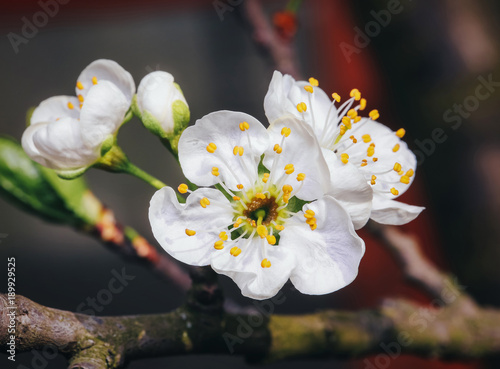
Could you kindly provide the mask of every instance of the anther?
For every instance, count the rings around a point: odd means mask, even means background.
[[[237,196],[233,196],[233,200],[236,201],[240,201],[241,199],[241,198]]]
[[[303,173],[299,173],[297,176],[296,180],[300,182],[301,181],[303,181],[306,177],[307,176]]]
[[[210,202],[208,198],[205,197],[200,200],[200,205],[204,208],[206,208],[209,204],[210,206]]]
[[[315,87],[319,86],[319,82],[316,78],[310,77],[312,78],[308,78],[310,79],[308,80],[311,85]]]
[[[304,212],[304,217],[307,219],[313,218],[315,216],[315,212],[313,210],[309,209]]]
[[[402,129],[397,130],[395,134],[400,138],[403,138],[406,132],[405,129],[401,128]]]
[[[357,139],[352,135],[349,137],[351,139],[353,143],[357,143]]]
[[[215,143],[212,142],[207,145],[206,150],[210,153],[214,153],[216,151],[217,147],[215,144]]]
[[[267,259],[263,259],[261,263],[261,267],[264,268],[270,268],[271,266],[271,262],[266,258]]]
[[[288,137],[290,135],[291,131],[291,129],[287,127],[283,127],[281,131],[281,135],[286,136],[284,137]]]
[[[360,105],[359,110],[361,110],[361,111],[365,109],[366,107],[366,103],[367,103],[366,99],[362,98],[360,101]]]
[[[267,197],[262,193],[258,193],[254,195],[256,196],[255,197],[259,199],[263,200]]]
[[[244,152],[244,148],[240,146],[235,146],[233,149],[233,153],[236,157],[236,155],[242,156]]]
[[[238,247],[234,247],[230,249],[230,254],[235,257],[236,257],[240,254],[242,250]]]
[[[285,229],[286,228],[282,225],[278,224],[274,227],[278,230],[281,231]]]
[[[354,118],[354,123],[359,123],[357,122],[361,121],[361,115],[360,117],[359,115]]]
[[[358,115],[356,110],[355,109],[351,109],[347,112],[347,116],[352,119],[353,119]]]
[[[378,119],[380,115],[379,114],[378,110],[375,109],[375,110],[370,111],[369,116],[372,120],[374,120]]]
[[[362,136],[362,138],[363,142],[367,143],[371,141],[371,136],[368,134],[366,134]]]
[[[218,250],[222,250],[224,248],[223,243],[223,241],[221,240],[217,241],[214,244],[214,248]]]
[[[397,196],[399,193],[399,191],[395,188],[394,187],[390,189],[390,192],[395,196]]]
[[[84,88],[83,84],[79,81],[78,80],[76,86],[79,90],[83,90]]]
[[[286,184],[282,187],[282,191],[285,193],[291,193],[293,191],[293,187],[290,185]]]
[[[313,87],[309,85],[305,85],[307,86],[304,86],[304,90],[310,93],[313,93]]]
[[[400,182],[405,184],[409,184],[410,182],[410,178],[407,176],[403,175],[400,179]]]
[[[338,104],[341,100],[341,98],[339,94],[338,93],[334,93],[333,92],[332,97]]]
[[[303,113],[307,111],[307,106],[304,102],[300,102],[296,107],[299,113]]]
[[[273,148],[273,149],[277,154],[281,154],[282,150],[282,148],[279,144],[275,144]]]
[[[267,242],[271,245],[275,245],[276,243],[276,237],[273,235],[268,235],[266,238]]]
[[[74,105],[70,102],[69,103],[68,101],[67,106],[70,110],[74,109]]]
[[[264,173],[262,180],[264,183],[267,183],[270,175],[269,173]]]
[[[402,168],[401,164],[397,162],[394,165],[393,170],[397,172],[400,172]]]
[[[228,239],[228,236],[226,232],[222,231],[223,232],[220,232],[219,236],[220,240],[225,241],[229,240]]]
[[[79,101],[81,102],[79,103],[83,103],[84,101],[84,97],[80,94],[77,96]]]
[[[196,233],[196,231],[188,229],[185,229],[185,231],[186,235],[190,236],[194,236]]]
[[[294,168],[293,164],[287,164],[284,168],[286,174],[290,175],[291,174],[294,172]]]
[[[359,101],[361,98],[361,94],[359,90],[357,89],[352,89],[350,93],[350,97],[354,97],[356,101]]]
[[[185,184],[183,183],[179,185],[178,188],[179,193],[184,194],[188,191],[188,186]]]
[[[262,225],[258,225],[260,226],[257,226],[257,232],[258,234],[262,239],[267,237],[268,235],[268,231],[266,227],[267,226]]]
[[[219,171],[218,167],[212,167],[212,175],[217,176],[219,176]]]
[[[415,170],[411,169],[407,171],[405,175],[409,177],[412,177],[414,175],[414,171]]]
[[[376,184],[376,180],[378,178],[374,175],[372,175],[371,178],[371,185],[375,185]]]
[[[307,218],[306,223],[309,225],[316,224],[316,220],[317,222],[316,218],[312,217],[314,218]]]
[[[241,122],[239,125],[239,127],[241,131],[245,131],[249,129],[249,125],[248,122],[244,121],[246,122]]]
[[[374,155],[375,151],[375,147],[371,145],[370,145],[367,150],[367,156],[370,157]]]
[[[346,153],[342,153],[341,155],[341,159],[342,163],[346,164],[348,163],[349,155]]]
[[[92,81],[93,85],[96,85],[98,82],[97,77],[93,76],[95,77],[92,77]]]
[[[237,184],[237,188],[240,190],[243,189],[244,186],[241,184]]]
[[[395,152],[396,152],[400,149],[400,145],[398,144],[397,144],[393,147],[392,151]]]
[[[311,225],[310,224],[310,228],[313,232],[317,227],[317,224],[315,223]]]

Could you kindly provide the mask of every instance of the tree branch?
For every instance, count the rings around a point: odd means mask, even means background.
[[[268,315],[272,300],[262,304],[262,310],[256,314],[227,314],[222,311],[220,298],[211,299],[208,304],[215,308],[207,309],[196,302],[201,294],[195,292],[185,305],[170,313],[153,315],[110,317],[95,317],[44,307],[22,296],[16,296],[17,315],[15,344],[17,352],[35,349],[42,349],[48,345],[55,346],[59,352],[69,358],[70,368],[99,369],[122,368],[128,361],[146,357],[209,353],[214,354],[235,354],[263,362],[300,357],[319,357],[330,355],[339,358],[360,357],[381,352],[389,346],[401,353],[443,359],[469,359],[486,357],[500,354],[500,312],[492,309],[470,309],[470,305],[459,299],[444,307],[426,308],[404,300],[388,300],[377,309],[354,312],[328,310],[314,314],[298,316]],[[1,314],[0,319],[0,347],[4,353],[8,348],[9,335],[6,328],[9,324],[7,295],[0,295]]]

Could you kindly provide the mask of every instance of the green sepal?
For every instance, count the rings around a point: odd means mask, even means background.
[[[23,150],[19,143],[11,138],[0,135],[0,195],[19,207],[36,215],[46,220],[58,223],[67,224],[80,228],[92,226],[97,220],[102,205],[91,193],[82,177],[71,181],[60,179],[55,171],[41,166],[30,159]]]

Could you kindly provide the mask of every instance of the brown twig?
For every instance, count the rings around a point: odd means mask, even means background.
[[[279,38],[276,32],[268,20],[262,8],[261,0],[245,0],[243,4],[247,18],[253,29],[253,35],[255,42],[266,50],[272,58],[277,69],[283,73],[289,74],[298,79],[300,75],[299,69],[296,63],[296,58],[294,49],[290,40],[284,40]]]

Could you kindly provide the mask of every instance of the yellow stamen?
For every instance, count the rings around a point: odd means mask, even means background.
[[[219,171],[218,167],[212,167],[212,175],[217,176],[219,176]]]
[[[255,196],[256,198],[264,200],[266,197],[263,193],[257,193]]]
[[[361,94],[359,90],[357,89],[352,89],[350,93],[350,97],[354,97],[356,101],[359,101],[361,98]]]
[[[98,82],[97,77],[93,76],[95,77],[92,77],[92,81],[93,85],[96,85]]]
[[[277,154],[281,154],[282,150],[282,148],[279,144],[275,144],[273,148],[273,149]]]
[[[257,228],[257,232],[260,237],[262,238],[266,238],[268,236],[268,232],[267,227],[263,225],[259,225]]]
[[[356,110],[355,109],[351,109],[347,112],[347,116],[352,119],[353,119],[358,115]]]
[[[283,195],[282,199],[287,205],[288,203],[290,198],[290,194],[288,193],[287,193]]]
[[[233,196],[233,200],[236,201],[240,201],[241,199],[241,198],[237,196]]]
[[[299,113],[303,113],[307,111],[307,106],[304,102],[300,102],[296,107],[299,112]]]
[[[270,175],[269,173],[264,173],[262,180],[264,183],[267,183],[268,180]]]
[[[395,188],[394,187],[390,189],[390,192],[395,196],[397,196],[399,193],[399,191]]]
[[[400,179],[400,182],[405,184],[409,184],[410,182],[410,178],[407,176],[403,175]]]
[[[244,148],[240,146],[235,146],[233,149],[233,153],[236,157],[236,155],[242,156],[244,152]]]
[[[236,222],[233,225],[234,228],[238,228],[242,223],[244,221],[240,218],[238,218]]]
[[[238,247],[234,247],[230,249],[230,254],[235,257],[237,257],[240,253],[241,255],[242,250]]]
[[[223,232],[220,232],[219,236],[220,240],[225,241],[229,240],[228,239],[228,236],[226,232],[222,231]]]
[[[315,223],[311,225],[310,224],[310,228],[313,232],[317,227],[317,224]]]
[[[304,86],[304,90],[310,93],[313,93],[313,87],[309,85],[305,85],[307,86]]]
[[[368,134],[366,134],[362,136],[362,138],[363,142],[367,143],[371,141],[371,136]]]
[[[188,190],[188,186],[185,184],[183,183],[178,186],[178,190],[181,194],[185,194]]]
[[[316,224],[316,220],[317,222],[316,218],[312,217],[314,218],[307,218],[306,221],[307,224],[310,225]]]
[[[357,143],[357,139],[352,135],[349,137],[351,139],[353,143]]]
[[[351,124],[351,121],[349,117],[348,116],[344,116],[342,119],[342,123],[347,126]]]
[[[80,94],[77,96],[79,101],[81,102],[79,103],[83,103],[84,101],[84,97]]]
[[[243,131],[247,130],[249,129],[249,125],[248,122],[244,121],[246,122],[241,122],[239,125],[240,130]]]
[[[291,193],[293,191],[293,187],[290,185],[286,184],[282,187],[282,191],[285,193]]]
[[[194,236],[196,233],[196,231],[188,229],[185,229],[185,231],[186,235],[190,236]]]
[[[377,162],[378,161],[378,157],[377,159],[376,157],[372,159],[374,161],[372,162]]]
[[[367,150],[367,156],[370,157],[374,155],[375,151],[375,147],[371,145],[370,145]]]
[[[374,120],[378,119],[380,115],[379,114],[378,110],[375,109],[375,110],[370,111],[369,116],[372,120]]]
[[[224,248],[223,243],[223,241],[221,240],[217,241],[214,244],[214,248],[218,250],[222,250]]]
[[[348,163],[349,155],[346,153],[342,153],[341,155],[341,159],[342,163],[346,164]]]
[[[244,186],[242,184],[238,184],[237,187],[239,190],[243,189]]]
[[[210,153],[214,153],[216,151],[217,147],[215,144],[215,143],[212,142],[207,145],[206,150]]]
[[[359,123],[357,122],[361,121],[361,116],[358,116],[354,118],[354,123]]]
[[[405,175],[409,177],[412,177],[414,175],[414,171],[415,170],[411,169],[407,171]]]
[[[371,178],[371,184],[374,185],[376,184],[376,178],[378,178],[374,175],[372,175]]]
[[[268,235],[266,238],[269,244],[271,245],[275,245],[276,243],[276,237],[273,235]]]
[[[333,92],[332,97],[338,104],[341,100],[341,98],[339,94],[338,93],[334,93]]]
[[[288,175],[293,173],[294,172],[294,168],[293,164],[287,164],[284,168],[286,174],[288,174]]]
[[[70,110],[74,109],[74,105],[70,102],[68,102],[67,105]]]
[[[206,208],[209,204],[210,206],[210,202],[208,198],[205,197],[200,200],[200,205],[204,208]]]
[[[78,80],[76,86],[79,90],[83,90],[84,88],[83,84],[79,81]]]
[[[400,145],[398,144],[397,144],[393,147],[392,151],[395,152],[396,152],[400,149]]]
[[[366,107],[366,103],[367,103],[366,99],[362,98],[360,101],[360,105],[359,110],[361,110],[361,111],[365,109]]]
[[[400,172],[402,167],[401,168],[401,164],[397,162],[394,165],[393,170],[397,172]]]
[[[400,138],[403,138],[406,132],[405,129],[401,128],[402,129],[397,130],[395,134]]]
[[[310,219],[314,217],[315,216],[315,212],[313,210],[309,209],[305,211],[304,216],[306,219]]]
[[[319,81],[315,78],[311,77],[310,79],[309,77],[309,82],[312,86],[316,87],[319,86]]]
[[[261,263],[261,267],[264,268],[270,268],[271,266],[271,262],[266,258],[267,259],[263,259]]]
[[[296,180],[300,182],[301,181],[303,181],[306,177],[307,176],[303,173],[299,173],[297,176]]]
[[[281,135],[286,136],[284,137],[288,137],[290,135],[291,131],[291,129],[287,127],[283,127],[281,131]]]
[[[282,225],[277,224],[275,227],[277,230],[281,231],[285,229],[286,228]]]

